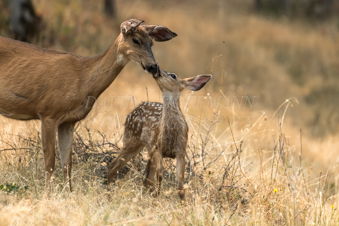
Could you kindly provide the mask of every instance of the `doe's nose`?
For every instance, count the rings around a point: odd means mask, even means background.
[[[158,71],[158,65],[156,64],[154,64],[152,65],[147,68],[147,71],[153,75],[157,73]]]

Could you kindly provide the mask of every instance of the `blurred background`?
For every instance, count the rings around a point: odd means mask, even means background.
[[[93,56],[106,50],[120,33],[119,27],[122,22],[131,18],[145,20],[145,24],[154,24],[166,26],[179,35],[167,43],[154,43],[153,52],[161,68],[176,73],[182,78],[208,73],[213,75],[213,79],[200,91],[195,93],[184,91],[181,103],[188,118],[197,118],[201,121],[208,121],[213,114],[218,114],[220,125],[214,131],[219,140],[232,140],[230,136],[225,136],[225,129],[229,127],[229,120],[234,129],[234,133],[240,137],[254,126],[258,129],[269,123],[273,131],[283,122],[284,132],[290,136],[292,142],[299,142],[301,128],[306,149],[312,162],[316,159],[325,165],[332,161],[338,147],[339,109],[339,2],[335,0],[242,0],[178,1],[151,0],[145,1],[117,0],[0,0],[0,35],[28,42],[41,47],[64,50],[85,56]],[[121,130],[125,115],[138,103],[146,100],[161,101],[161,93],[150,75],[145,73],[138,64],[130,62],[111,86],[103,93],[90,114],[83,122],[90,128],[94,128],[113,136],[117,130]],[[3,134],[25,133],[28,124],[39,128],[38,122],[19,122],[1,117]],[[252,134],[248,142],[255,142],[259,136]],[[278,107],[287,102],[282,108]]]

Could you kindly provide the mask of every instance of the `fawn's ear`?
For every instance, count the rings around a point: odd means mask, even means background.
[[[121,32],[124,34],[126,34],[135,30],[135,28],[139,26],[140,24],[144,22],[145,21],[134,19],[130,19],[128,20],[123,22],[120,26]]]
[[[143,25],[143,26],[149,34],[151,38],[158,42],[168,41],[177,36],[178,35],[167,28],[168,27],[157,25]]]
[[[184,85],[185,83],[186,88],[191,89],[189,90],[197,91],[201,89],[212,77],[212,75],[197,75],[197,76],[184,79],[183,80]]]

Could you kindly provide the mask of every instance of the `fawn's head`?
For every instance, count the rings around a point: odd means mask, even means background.
[[[171,31],[166,27],[158,25],[141,25],[144,21],[139,20],[135,19],[129,19],[121,24],[120,28],[121,32],[121,41],[119,44],[119,53],[123,55],[118,56],[118,61],[123,61],[127,59],[133,60],[141,65],[143,69],[150,73],[154,75],[158,70],[158,66],[154,58],[151,48],[153,44],[153,40],[158,42],[167,41],[177,36],[177,34]]]
[[[193,77],[182,79],[181,79],[175,74],[171,72],[167,72],[159,69],[158,73],[154,75],[153,76],[162,92],[165,93],[170,93],[177,96],[180,96],[181,91],[182,91],[186,88],[191,90],[193,91],[197,91],[201,89],[212,77],[212,75],[198,75]]]

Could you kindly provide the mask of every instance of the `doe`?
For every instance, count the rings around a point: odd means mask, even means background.
[[[135,19],[129,19],[121,24],[119,35],[110,47],[103,53],[93,57],[86,57],[62,51],[44,49],[25,43],[17,41],[0,36],[0,115],[13,119],[22,120],[41,120],[41,127],[42,147],[44,158],[46,177],[46,187],[50,187],[51,177],[55,168],[55,150],[56,134],[58,134],[59,149],[64,176],[64,180],[71,191],[72,142],[75,123],[85,118],[91,110],[96,99],[108,88],[128,62],[132,60],[140,64],[143,69],[152,74],[158,74],[158,67],[151,48],[153,41],[167,41],[178,36],[166,27],[157,25],[140,25],[143,21]]]
[[[188,127],[184,116],[180,108],[180,93],[186,88],[195,91],[199,90],[211,79],[212,75],[199,75],[181,80],[176,74],[159,70],[159,73],[153,75],[158,85],[162,92],[163,103],[151,102],[143,102],[137,107],[127,116],[125,126],[123,141],[123,148],[118,156],[109,166],[108,183],[115,182],[118,172],[130,159],[141,151],[143,147],[147,148],[150,156],[146,169],[146,177],[143,184],[147,187],[152,186],[155,173],[157,173],[158,188],[157,193],[159,192],[163,176],[163,168],[162,161],[164,157],[176,159],[178,187],[179,198],[183,201],[185,196],[184,187],[184,177],[186,148],[188,136]]]

